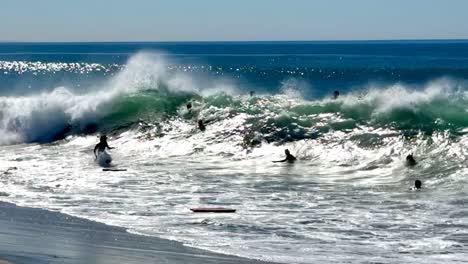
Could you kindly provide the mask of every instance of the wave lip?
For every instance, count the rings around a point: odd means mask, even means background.
[[[422,89],[412,89],[401,84],[396,84],[392,86],[383,88],[371,88],[364,94],[354,94],[344,97],[341,110],[344,116],[353,117],[358,120],[365,120],[372,124],[379,126],[389,125],[399,129],[406,129],[410,128],[419,129],[440,130],[452,128],[460,128],[468,126],[468,118],[465,117],[468,110],[468,102],[467,93],[462,89],[458,89],[454,83],[448,80],[439,80],[430,83]]]

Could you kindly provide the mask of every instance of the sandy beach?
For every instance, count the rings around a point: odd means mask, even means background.
[[[177,242],[151,237],[140,236],[128,233],[124,229],[110,226],[54,212],[38,209],[21,207],[7,203],[0,203],[0,264],[8,264],[9,262],[17,264],[68,263],[196,263],[266,263],[258,261],[213,253],[184,246]]]

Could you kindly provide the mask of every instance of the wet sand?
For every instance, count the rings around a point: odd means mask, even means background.
[[[131,234],[127,232],[122,228],[110,226],[82,219],[59,213],[38,209],[22,207],[7,203],[0,203],[0,264],[27,264],[58,263],[110,263],[194,263],[207,264],[214,263],[237,263],[241,264],[254,263],[261,264],[266,262],[246,259],[225,255],[213,253],[184,246],[180,243],[168,240]]]

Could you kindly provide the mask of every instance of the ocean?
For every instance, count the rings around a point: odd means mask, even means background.
[[[0,43],[0,200],[24,206],[42,208],[125,228],[134,233],[179,241],[189,246],[248,258],[288,263],[462,263],[468,256],[468,134],[468,41],[426,41],[219,42],[113,43]],[[127,171],[104,171],[94,158],[93,149],[100,135],[108,135],[113,167]],[[225,207],[238,209],[235,214],[197,214],[190,211],[192,207]],[[272,163],[283,158],[285,148],[298,158],[295,163]],[[417,162],[414,167],[405,166],[405,157],[412,153]],[[423,188],[417,191],[410,190],[415,180],[422,180]],[[205,132],[198,129],[197,120],[204,120]],[[333,91],[340,91],[340,97],[333,99]]]

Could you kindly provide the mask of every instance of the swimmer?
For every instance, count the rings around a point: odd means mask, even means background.
[[[292,163],[296,161],[296,157],[293,156],[288,149],[285,149],[285,154],[286,156],[284,160],[276,161],[272,161],[276,163],[277,162],[287,162]]]
[[[190,110],[192,109],[192,105],[191,102],[188,102],[186,106],[187,110],[191,111]]]
[[[206,127],[202,119],[198,120],[198,127],[200,130],[201,131],[205,131]]]
[[[422,182],[419,180],[415,180],[414,186],[409,189],[412,190],[418,190],[422,189]]]
[[[333,94],[333,99],[337,99],[339,97],[340,93],[338,90],[335,90]]]
[[[406,158],[406,165],[409,166],[415,166],[417,162],[415,160],[413,154],[409,154]]]
[[[100,142],[95,146],[94,150],[94,154],[97,159],[97,155],[96,151],[100,152],[104,152],[106,149],[114,149],[108,145],[107,140],[107,136],[104,135],[100,137]]]
[[[255,91],[250,91],[249,93],[251,98],[252,97],[255,95]]]

